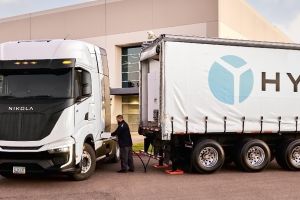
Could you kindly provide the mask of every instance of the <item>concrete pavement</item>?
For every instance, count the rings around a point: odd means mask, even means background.
[[[141,163],[135,157],[136,173],[119,174],[115,172],[119,169],[119,164],[98,164],[96,172],[89,180],[80,182],[70,181],[68,178],[59,176],[53,177],[42,176],[35,178],[9,179],[0,178],[0,199],[18,199],[27,200],[32,199],[47,200],[62,199],[66,200],[77,199],[109,199],[176,199],[203,199],[207,200],[214,199],[246,200],[259,199],[300,199],[299,181],[300,177],[300,172],[288,172],[280,169],[274,161],[265,171],[258,173],[251,173],[239,172],[234,165],[227,166],[217,173],[208,175],[190,174],[178,175],[174,176],[165,174],[162,170],[158,170],[150,167],[148,173],[143,173],[143,169]]]

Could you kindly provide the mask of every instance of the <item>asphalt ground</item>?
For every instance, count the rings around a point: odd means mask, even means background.
[[[203,199],[207,200],[214,199],[246,200],[259,199],[290,199],[300,199],[300,172],[289,172],[283,170],[273,161],[268,168],[262,172],[258,173],[247,173],[238,171],[233,164],[223,167],[223,169],[214,174],[206,175],[185,173],[184,175],[171,175],[165,174],[163,169],[156,169],[150,166],[147,173],[143,173],[143,168],[141,162],[135,157],[136,172],[123,174],[115,173],[119,168],[119,163],[115,164],[107,163],[98,163],[95,174],[88,180],[79,182],[72,181],[66,177],[62,176],[49,176],[41,175],[37,177],[31,177],[11,179],[7,179],[0,177],[0,199],[44,200],[49,199],[53,200],[60,199],[67,200],[80,199],[84,200],[95,199],[107,200],[116,199],[170,199],[174,200],[181,199]],[[157,162],[153,159],[149,164],[151,165]],[[148,160],[145,156],[144,161]]]

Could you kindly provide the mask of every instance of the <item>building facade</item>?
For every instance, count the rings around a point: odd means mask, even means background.
[[[156,35],[163,34],[190,35],[206,37],[217,37],[226,38],[247,39],[265,41],[290,42],[290,39],[268,22],[243,0],[99,0],[93,2],[14,17],[0,20],[0,42],[18,40],[41,39],[53,39],[62,38],[82,40],[101,46],[107,50],[108,59],[110,71],[110,78],[112,114],[112,124],[115,124],[115,116],[118,114],[123,114],[130,125],[132,130],[137,130],[137,126],[139,119],[139,108],[138,91],[139,81],[138,63],[140,50],[142,42],[148,40],[148,33],[152,32]]]

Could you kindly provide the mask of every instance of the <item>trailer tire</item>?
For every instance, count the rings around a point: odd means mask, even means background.
[[[239,144],[238,144],[235,155],[235,163],[239,169],[240,169],[247,172],[257,172],[261,171],[267,167],[270,162],[271,156],[270,150],[268,146],[264,141],[257,139],[245,139]]]
[[[291,139],[287,140],[286,140],[281,143],[277,145],[275,154],[275,158],[278,165],[282,168],[286,170],[288,170],[288,168],[285,161],[284,157],[285,151],[287,144],[289,144],[291,141]]]
[[[80,171],[76,172],[77,173],[72,174],[72,178],[76,181],[80,181],[88,179],[94,172],[96,167],[96,157],[95,152],[91,145],[87,143],[85,143],[83,148],[82,159],[81,157],[80,167]]]
[[[197,172],[202,173],[212,173],[216,171],[221,168],[224,163],[225,159],[225,156],[224,151],[222,147],[219,143],[215,141],[210,139],[206,139],[198,143],[195,147],[192,154],[192,162],[193,166]]]
[[[278,146],[276,153],[276,160],[279,165],[284,169],[292,171],[299,171],[300,169],[300,139],[292,139],[285,141],[285,142]]]

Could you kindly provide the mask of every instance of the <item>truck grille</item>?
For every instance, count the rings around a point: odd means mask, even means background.
[[[53,98],[45,99],[26,99],[19,98],[15,99],[0,99],[0,140],[9,141],[38,141],[46,137],[50,134],[61,115],[63,111],[67,108],[71,106],[75,103],[74,99],[57,99]],[[8,107],[32,107],[32,110],[12,110]]]
[[[40,113],[1,113],[0,116],[0,140],[15,141],[35,141],[40,140],[49,135],[51,130],[47,130],[47,124],[49,124],[49,120],[46,114]]]

